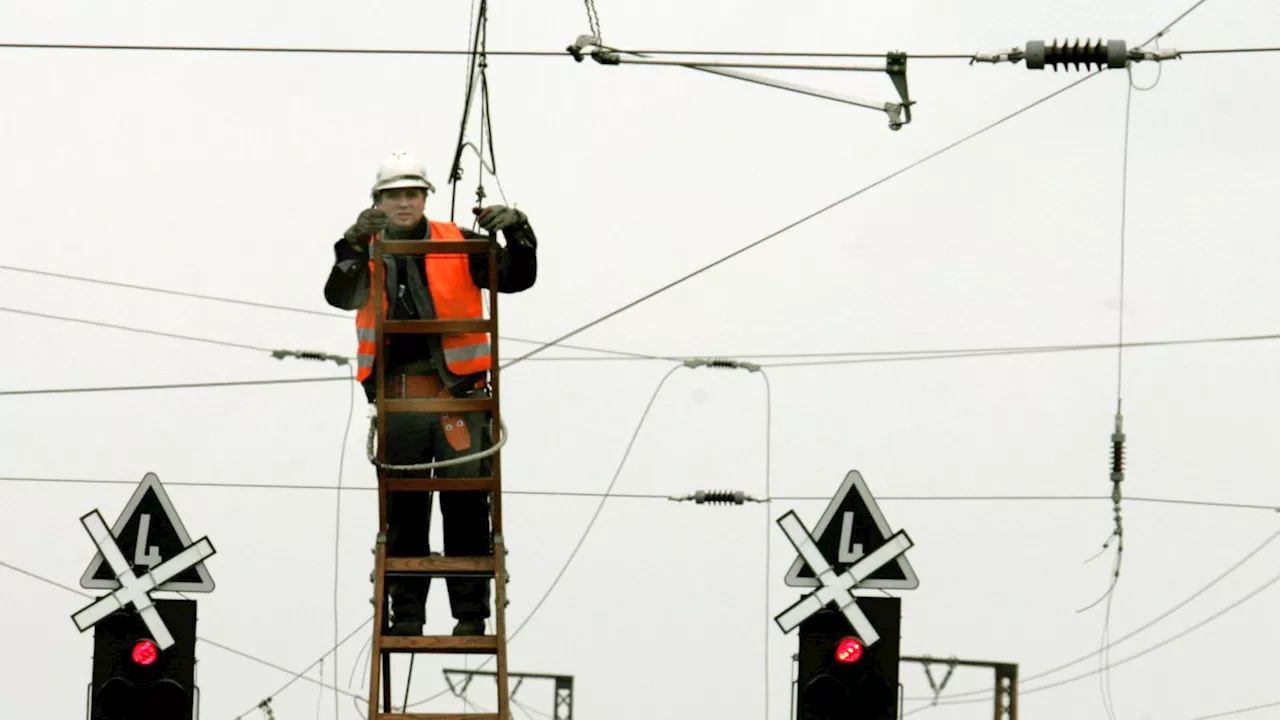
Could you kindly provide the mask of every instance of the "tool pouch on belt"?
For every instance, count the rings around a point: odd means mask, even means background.
[[[449,445],[456,451],[464,451],[471,448],[471,433],[462,415],[442,414],[440,418],[440,422]]]
[[[395,378],[395,387],[401,396],[408,398],[412,397],[445,399],[457,397],[456,393],[450,391],[436,374],[426,375],[402,375]],[[439,422],[450,447],[459,452],[465,451],[471,448],[471,432],[462,414],[454,413],[440,413]]]

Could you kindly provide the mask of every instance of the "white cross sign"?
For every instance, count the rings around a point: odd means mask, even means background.
[[[79,519],[120,583],[119,589],[98,599],[71,616],[81,633],[119,609],[132,604],[145,623],[159,649],[163,650],[173,645],[175,641],[152,602],[149,593],[167,581],[215,554],[215,549],[206,536],[162,563],[150,568],[141,577],[135,574],[98,511],[94,510]]]
[[[784,633],[788,633],[810,616],[829,603],[834,602],[858,634],[864,646],[872,646],[880,637],[870,621],[856,604],[856,599],[851,592],[852,588],[911,547],[913,543],[904,531],[898,531],[883,545],[872,552],[863,556],[838,576],[794,511],[790,511],[776,521],[791,543],[814,572],[820,585],[819,589],[806,596],[774,618]]]

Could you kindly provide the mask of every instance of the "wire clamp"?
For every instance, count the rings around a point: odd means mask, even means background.
[[[600,39],[595,35],[582,34],[572,44],[566,47],[566,51],[573,57],[575,61],[581,63],[584,58],[584,51],[591,49],[589,54],[597,63],[605,65],[617,65],[621,63],[618,53],[603,46]]]

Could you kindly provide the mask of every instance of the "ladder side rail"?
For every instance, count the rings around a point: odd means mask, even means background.
[[[377,718],[380,713],[378,695],[383,666],[386,661],[387,681],[389,685],[389,658],[385,658],[382,647],[382,638],[386,608],[385,565],[388,522],[388,501],[384,471],[380,465],[375,468],[378,484],[378,506],[379,514],[375,550],[373,639],[370,656],[371,665],[369,690],[370,696],[369,719]],[[381,463],[386,461],[386,420],[383,400],[385,396],[385,358],[383,332],[385,289],[385,269],[383,260],[382,233],[377,233],[371,239],[369,246],[372,250],[373,270],[370,276],[370,292],[375,320],[375,357],[373,370],[375,374],[375,415],[377,427],[377,460]],[[384,697],[384,702],[389,702],[389,697]]]
[[[502,498],[503,494],[501,464],[502,451],[498,450],[492,456],[491,473],[496,485],[491,495],[492,549],[494,560],[494,609],[497,673],[498,715],[504,720],[510,718],[506,640],[505,605],[506,595],[505,580],[506,576],[505,559],[506,546],[502,520]],[[499,306],[497,250],[498,246],[496,232],[490,236],[488,258],[489,274],[490,319],[493,329],[490,340],[491,372],[491,390],[495,403],[490,415],[491,438],[502,437],[500,384],[499,319]]]

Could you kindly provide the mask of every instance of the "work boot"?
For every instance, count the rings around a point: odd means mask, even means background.
[[[455,636],[483,636],[485,633],[485,621],[482,617],[472,619],[460,619],[457,623],[452,633]]]
[[[394,636],[421,636],[423,632],[425,621],[423,618],[410,616],[393,620],[387,634]]]
[[[388,634],[399,636],[421,636],[425,623],[425,599],[407,588],[402,583],[391,583],[389,588],[391,617]]]

